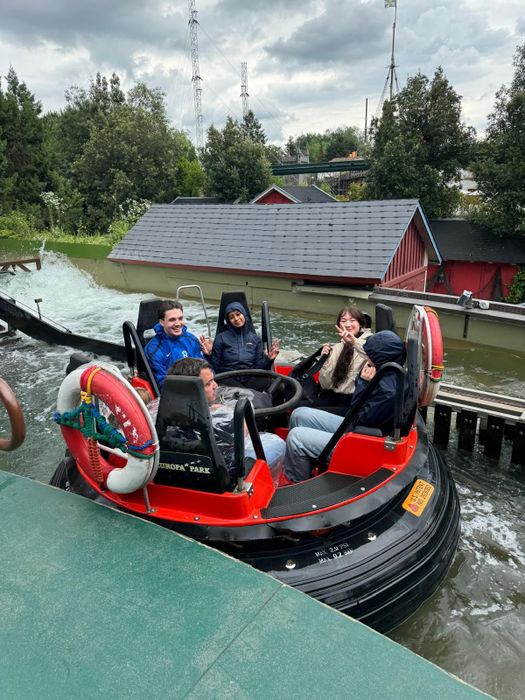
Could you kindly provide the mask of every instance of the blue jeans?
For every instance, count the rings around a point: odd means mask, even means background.
[[[286,444],[280,437],[272,433],[262,432],[260,436],[266,459],[274,480],[277,481],[282,470]],[[245,441],[245,456],[255,459],[255,452],[251,440],[247,437]]]
[[[293,411],[290,421],[290,431],[287,438],[284,465],[285,476],[291,481],[298,482],[310,478],[312,470],[310,460],[318,457],[334,433],[343,421],[343,417],[332,414],[325,411],[307,407],[301,407]]]

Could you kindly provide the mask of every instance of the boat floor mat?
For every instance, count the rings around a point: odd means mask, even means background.
[[[327,472],[318,477],[287,487],[277,489],[267,508],[261,512],[264,518],[272,518],[290,515],[297,515],[328,507],[349,500],[378,485],[392,474],[389,470],[381,468],[366,478],[355,477]]]

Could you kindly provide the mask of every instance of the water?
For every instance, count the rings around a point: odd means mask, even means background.
[[[525,655],[524,575],[525,569],[525,521],[522,504],[525,494],[525,470],[509,466],[510,445],[506,445],[499,464],[484,458],[478,446],[472,455],[459,454],[454,448],[454,434],[446,457],[454,473],[462,505],[463,524],[459,552],[447,579],[435,595],[408,621],[389,635],[395,640],[475,686],[503,700],[523,699],[522,660]],[[47,483],[63,453],[64,447],[51,415],[70,349],[51,346],[21,335],[17,340],[0,341],[0,374],[12,387],[23,405],[27,426],[27,442],[15,453],[0,453],[0,468]],[[0,276],[0,289],[34,308],[34,298],[42,298],[41,312],[77,332],[119,342],[122,320],[136,321],[139,302],[148,295],[126,294],[100,287],[61,256],[43,253],[43,271]],[[515,353],[446,342],[446,382],[525,397],[525,356]],[[332,319],[303,318],[272,314],[273,336],[281,338],[284,349],[280,359],[290,360],[314,350],[327,340],[336,340]],[[196,333],[207,332],[199,304],[185,303],[185,315],[189,328]],[[0,434],[5,435],[7,427],[6,413],[0,412]],[[208,309],[213,329],[217,318],[217,307]]]

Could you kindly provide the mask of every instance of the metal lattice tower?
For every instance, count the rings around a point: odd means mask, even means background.
[[[249,98],[248,87],[248,81],[247,62],[241,62],[241,89],[242,107],[243,117],[245,118],[249,111],[248,96]]]
[[[393,96],[399,92],[399,87],[396,69],[395,56],[395,39],[397,16],[397,0],[385,0],[385,7],[387,8],[394,7],[394,18],[392,28],[392,39],[391,60],[389,65],[385,82],[376,112],[375,117],[380,118],[387,88],[389,87],[389,99],[392,100]]]
[[[201,93],[202,93],[199,60],[199,55],[197,29],[198,25],[197,16],[197,11],[195,5],[195,0],[188,0],[189,16],[189,25],[191,45],[192,69],[192,78],[194,101],[194,107],[196,126],[196,144],[198,149],[203,148],[203,123]]]

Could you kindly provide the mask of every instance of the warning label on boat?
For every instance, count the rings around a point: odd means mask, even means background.
[[[422,479],[417,479],[410,492],[402,505],[404,509],[419,517],[423,512],[431,497],[434,490],[434,486]]]

